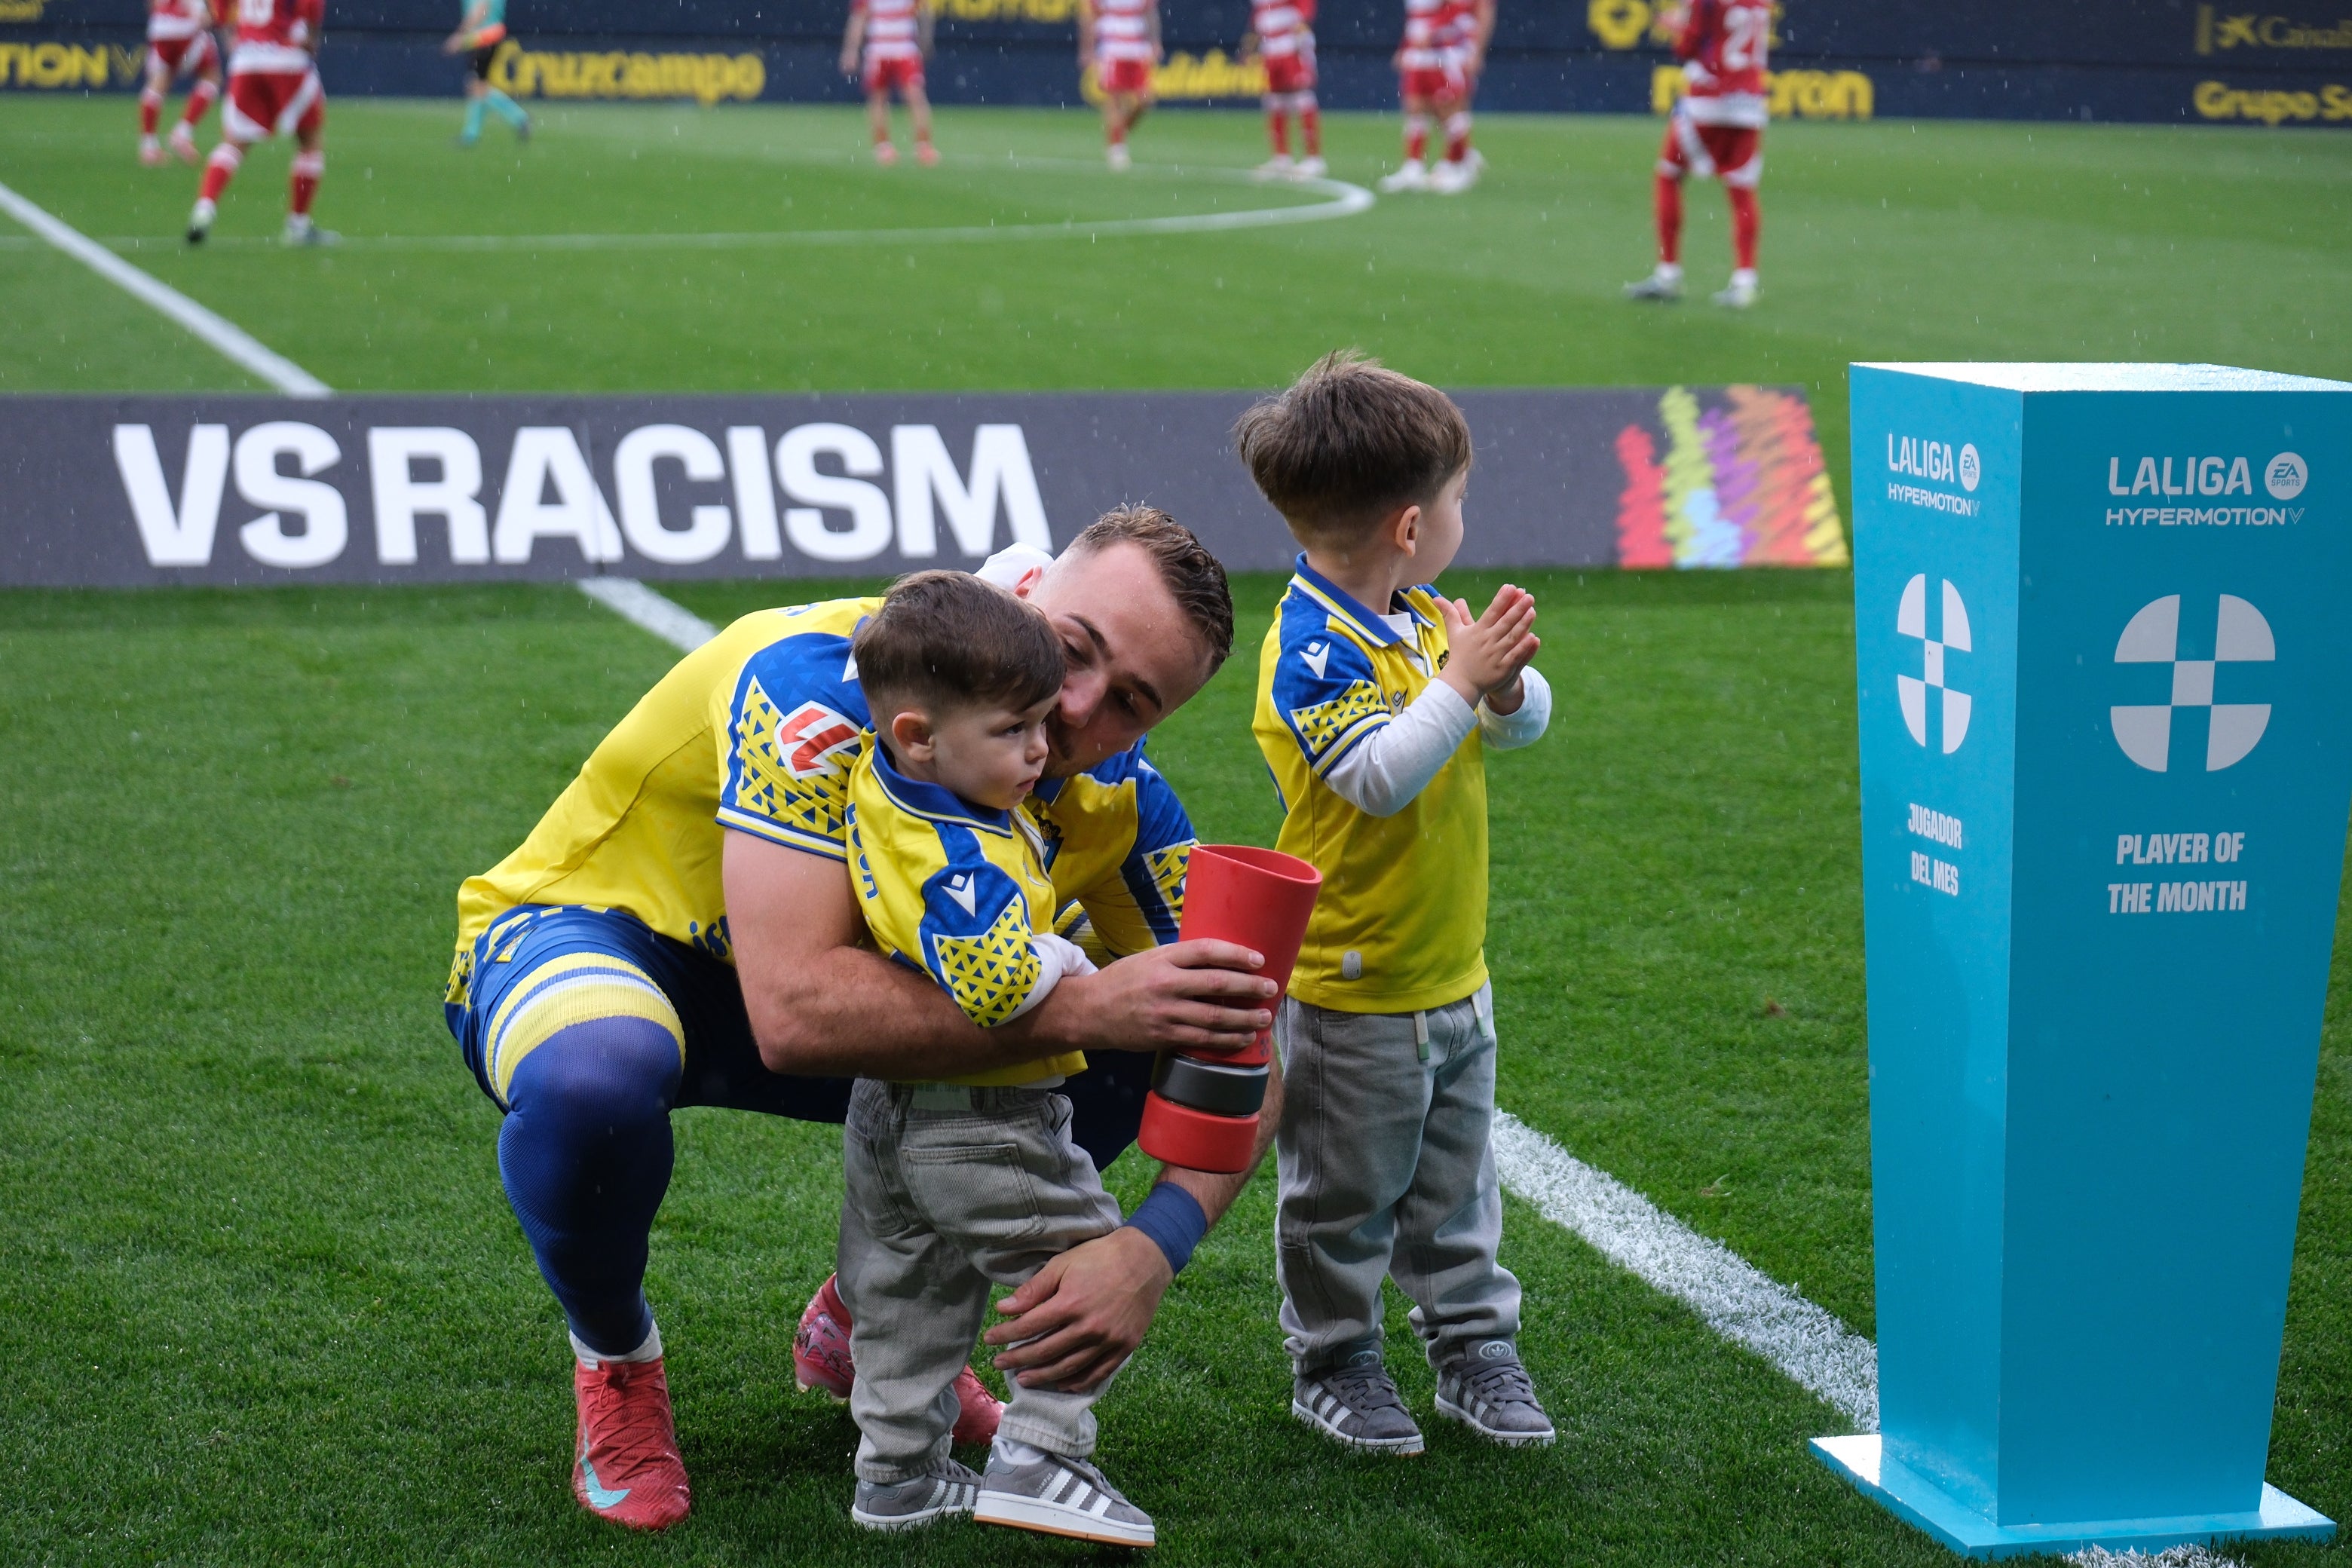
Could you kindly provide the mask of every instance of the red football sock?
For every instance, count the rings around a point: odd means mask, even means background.
[[[1731,213],[1735,264],[1738,269],[1752,270],[1756,268],[1760,225],[1760,211],[1756,189],[1731,185],[1727,190]]]
[[[1107,122],[1107,141],[1111,145],[1122,145],[1126,141],[1128,126],[1123,121],[1114,120]]]
[[[289,210],[295,216],[307,217],[316,195],[323,170],[323,152],[299,153],[292,161],[289,180]]]
[[[231,142],[224,142],[211,153],[206,163],[200,187],[200,199],[216,202],[241,163],[242,149]]]
[[[1287,156],[1289,153],[1289,142],[1286,113],[1282,110],[1277,109],[1267,111],[1267,119],[1270,142],[1275,153],[1280,156]]]
[[[1308,157],[1320,156],[1320,136],[1319,108],[1310,103],[1298,111],[1305,151]]]
[[[1659,258],[1663,264],[1678,264],[1683,213],[1681,181],[1660,174],[1654,178],[1654,200]]]
[[[156,132],[163,100],[162,94],[151,88],[142,91],[139,101],[140,123],[142,136],[152,137]]]
[[[1429,136],[1429,122],[1426,116],[1414,114],[1406,116],[1404,133],[1404,155],[1409,162],[1419,162],[1424,158]]]
[[[219,88],[214,82],[200,79],[192,89],[180,121],[192,132],[199,125],[219,95]]]
[[[1446,119],[1445,127],[1447,139],[1445,155],[1448,162],[1460,163],[1466,155],[1470,146],[1471,132],[1471,117],[1467,111],[1458,111]]]

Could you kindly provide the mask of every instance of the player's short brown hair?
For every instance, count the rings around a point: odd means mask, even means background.
[[[1129,503],[1108,511],[1076,536],[1065,552],[1065,557],[1097,552],[1118,543],[1134,543],[1150,556],[1163,583],[1210,652],[1213,673],[1232,652],[1235,622],[1225,568],[1190,531],[1157,507]]]
[[[881,606],[856,632],[851,645],[860,683],[880,731],[896,712],[917,707],[931,715],[993,703],[1021,711],[1056,695],[1065,681],[1066,658],[1060,638],[1044,614],[1011,594],[962,571],[931,570],[903,576],[891,585]]]
[[[1407,506],[1429,504],[1446,482],[1468,466],[1474,454],[1467,423],[1446,395],[1352,350],[1339,350],[1322,357],[1281,395],[1259,401],[1241,417],[1234,431],[1236,449],[1258,487],[1303,542],[1348,544],[1359,542],[1385,518]]]

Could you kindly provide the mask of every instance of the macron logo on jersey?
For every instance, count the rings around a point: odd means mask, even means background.
[[[1330,645],[1327,642],[1309,644],[1302,652],[1301,658],[1319,680],[1325,677],[1330,652]]]
[[[780,722],[775,734],[775,750],[787,772],[796,778],[806,778],[832,769],[835,757],[856,745],[861,729],[840,712],[810,700]]]
[[[976,894],[972,877],[967,873],[950,879],[943,888],[946,894],[970,916],[975,914]]]

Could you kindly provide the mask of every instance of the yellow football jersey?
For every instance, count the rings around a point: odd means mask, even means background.
[[[679,661],[604,740],[520,847],[490,870],[467,879],[458,891],[458,963],[451,1000],[463,1001],[466,960],[477,937],[507,910],[529,904],[624,909],[658,932],[731,962],[721,878],[722,828],[741,831],[811,853],[845,860],[850,769],[871,723],[849,647],[856,627],[881,601],[861,597],[751,613]],[[1022,809],[1037,829],[1058,902],[1081,904],[1104,951],[1117,956],[1175,940],[1192,834],[1187,815],[1138,744],[1080,775],[1045,782]]]
[[[847,834],[853,879],[876,943],[886,953],[929,974],[976,1025],[988,1028],[1011,1020],[1031,1002],[1046,969],[1034,935],[1053,931],[1054,886],[1044,867],[1045,843],[1034,821],[1024,811],[977,808],[941,786],[905,777],[869,735],[851,772]],[[951,1078],[952,1082],[980,1085],[1019,1084],[1084,1070],[1087,1058],[1076,1052]]]
[[[1417,586],[1398,595],[1391,613],[1410,616],[1412,636],[1403,637],[1308,565],[1302,555],[1263,645],[1254,731],[1286,812],[1276,847],[1316,866],[1325,878],[1290,984],[1290,994],[1307,1003],[1350,1013],[1403,1013],[1445,1005],[1475,994],[1488,978],[1483,954],[1488,893],[1488,827],[1482,741],[1475,730],[1420,795],[1392,816],[1376,817],[1348,803],[1324,781],[1332,765],[1386,725],[1424,689],[1448,656],[1448,635],[1433,588]]]

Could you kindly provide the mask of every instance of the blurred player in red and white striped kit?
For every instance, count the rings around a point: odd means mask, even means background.
[[[324,0],[235,0],[236,41],[228,64],[228,94],[223,109],[223,139],[208,158],[185,237],[191,246],[203,243],[215,219],[218,200],[238,168],[248,145],[286,131],[293,132],[299,148],[290,164],[289,212],[282,237],[289,245],[334,244],[339,237],[312,224],[310,210],[323,171],[322,138],[325,101],[316,61],[322,31]]]
[[[1419,190],[1427,188],[1426,150],[1433,116],[1444,106],[1459,101],[1463,83],[1458,65],[1449,58],[1443,30],[1452,0],[1406,0],[1404,34],[1392,60],[1399,76],[1403,118],[1403,162],[1398,170],[1379,182],[1383,192]]]
[[[165,151],[156,135],[163,104],[172,81],[178,77],[194,77],[182,118],[169,135],[170,151],[186,163],[195,164],[198,155],[193,133],[222,90],[219,51],[211,31],[213,17],[205,0],[150,0],[143,86],[139,97],[141,132],[139,153],[141,163],[152,167],[163,163]]]
[[[1495,0],[1404,0],[1406,26],[1395,58],[1403,111],[1403,162],[1398,170],[1380,181],[1380,188],[1388,192],[1428,190],[1454,195],[1475,183],[1480,162],[1470,147],[1470,97],[1495,21]],[[1432,123],[1443,121],[1446,136],[1446,159],[1432,173],[1425,161]]]
[[[889,130],[889,93],[896,88],[910,110],[917,163],[928,166],[939,162],[931,133],[931,114],[926,90],[924,64],[931,50],[935,14],[931,0],[853,0],[839,64],[845,74],[859,74],[866,95],[874,154],[878,163],[894,164],[898,155]]]
[[[1471,144],[1472,105],[1496,23],[1496,0],[1449,0],[1439,25],[1440,42],[1458,80],[1458,95],[1452,102],[1440,106],[1445,140],[1445,159],[1430,174],[1429,189],[1441,194],[1456,194],[1475,184],[1485,161]]]
[[[1153,103],[1152,71],[1162,57],[1161,27],[1156,0],[1079,0],[1079,62],[1082,72],[1091,62],[1102,98],[1107,161],[1113,171],[1129,168],[1129,133]]]
[[[1258,172],[1270,177],[1318,177],[1328,172],[1321,154],[1313,24],[1316,0],[1253,0],[1251,37],[1244,43],[1244,54],[1253,54],[1264,64],[1267,86],[1262,101],[1267,119],[1273,156]],[[1295,113],[1299,122],[1303,156],[1295,162],[1291,154],[1288,119]]]
[[[1766,74],[1771,19],[1770,0],[1693,0],[1685,16],[1667,12],[1667,24],[1681,27],[1674,50],[1683,63],[1686,93],[1674,107],[1655,172],[1654,199],[1659,259],[1651,276],[1624,289],[1633,300],[1677,300],[1683,289],[1680,250],[1683,181],[1692,174],[1721,179],[1731,213],[1735,267],[1727,287],[1712,297],[1717,305],[1745,310],[1758,298],[1757,254],[1760,226],[1758,189],[1763,167],[1762,137],[1767,120]]]

